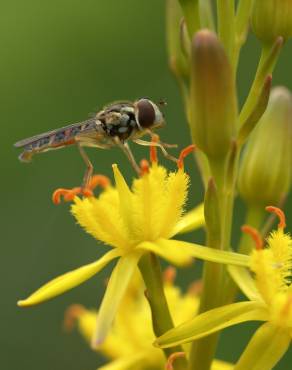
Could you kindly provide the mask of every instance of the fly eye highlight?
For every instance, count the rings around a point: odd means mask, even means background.
[[[144,128],[148,128],[152,126],[155,122],[156,116],[155,110],[151,102],[147,99],[140,99],[137,103],[136,119],[139,125]]]

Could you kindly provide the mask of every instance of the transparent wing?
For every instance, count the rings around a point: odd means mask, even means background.
[[[14,146],[18,148],[26,146],[35,142],[41,139],[53,136],[54,135],[61,134],[65,132],[69,133],[70,136],[75,136],[85,132],[93,129],[97,130],[100,125],[99,120],[98,122],[96,118],[92,118],[81,122],[75,123],[50,131],[37,135],[21,140],[15,143]]]

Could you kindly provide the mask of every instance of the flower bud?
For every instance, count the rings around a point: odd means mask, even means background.
[[[291,180],[291,168],[292,162],[291,157],[292,153],[291,149],[292,139],[292,95],[285,87],[277,87],[272,90],[269,103],[266,111],[260,120],[255,130],[251,135],[246,147],[240,168],[239,179],[239,190],[242,197],[250,204],[257,204],[264,207],[268,204],[277,204],[287,192],[289,188]]]
[[[264,43],[273,43],[277,37],[282,36],[285,40],[292,36],[292,0],[254,0],[251,21],[253,30],[257,37]]]
[[[210,158],[221,158],[225,156],[230,148],[231,142],[235,135],[236,123],[236,110],[237,112],[235,89],[232,69],[223,47],[215,33],[208,30],[200,30],[194,37],[192,41],[191,62],[191,81],[190,104],[190,122],[192,135],[194,143]]]

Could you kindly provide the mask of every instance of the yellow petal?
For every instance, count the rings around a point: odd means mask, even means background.
[[[181,234],[189,232],[197,229],[205,225],[204,212],[204,206],[202,202],[201,204],[185,214],[179,221],[174,228],[172,235]]]
[[[206,336],[210,334],[231,326],[248,321],[267,321],[268,315],[265,305],[258,302],[240,302],[213,309],[197,316],[193,319],[175,328],[170,330],[157,339],[155,343],[158,346],[164,348],[171,347],[180,344],[189,342]]]
[[[165,259],[171,263],[178,266],[183,266],[188,265],[194,260],[191,254],[187,252],[183,249],[177,248],[177,246],[172,244],[170,245],[166,245],[169,241],[164,239],[160,239],[154,242],[142,242],[135,248],[139,249],[153,252],[154,253]]]
[[[215,359],[212,364],[211,369],[212,370],[232,370],[234,369],[234,365],[230,363],[224,362],[226,361],[217,360]]]
[[[180,265],[186,264],[191,259],[189,258],[193,257],[201,259],[212,262],[242,266],[246,267],[249,266],[249,262],[250,260],[249,256],[232,252],[226,251],[218,250],[197,244],[174,240],[159,239],[152,243],[144,242],[146,243],[142,243],[137,247],[144,249],[149,250],[157,254],[175,264]]]
[[[288,349],[291,341],[291,339],[287,331],[276,327],[269,323],[265,323],[258,329],[250,341],[233,370],[272,370]]]
[[[256,287],[255,282],[250,273],[248,269],[242,267],[236,266],[230,266],[232,265],[228,266],[228,271],[234,281],[243,293],[252,301],[254,300],[263,301],[262,297]]]
[[[131,227],[133,223],[132,200],[133,197],[131,192],[123,176],[119,170],[117,165],[115,164],[112,166],[117,190],[119,195],[119,203],[120,213],[129,232],[131,232]]]
[[[117,250],[112,250],[106,254],[98,260],[94,262],[71,271],[52,280],[40,288],[26,299],[18,301],[18,306],[24,307],[38,304],[48,300],[65,292],[79,285],[90,278],[97,273],[106,265],[113,259],[119,256],[120,252]]]
[[[183,211],[183,207],[185,203],[187,196],[187,192],[189,181],[189,177],[183,170],[179,170],[175,173],[170,173],[166,180],[166,191],[165,193],[166,201],[161,211],[161,220],[160,237],[168,239],[173,235],[173,229],[177,224],[181,217]]]
[[[149,364],[154,363],[153,359],[151,362],[151,360],[153,356],[153,351],[146,351],[142,352],[143,351],[140,352],[131,354],[130,356],[122,357],[104,366],[98,368],[97,370],[123,370],[144,369],[148,363]]]
[[[102,344],[106,337],[110,329],[119,305],[122,299],[132,277],[134,273],[138,262],[141,256],[141,253],[130,253],[120,258],[111,275],[100,307],[97,319],[96,329],[92,342],[93,349]]]

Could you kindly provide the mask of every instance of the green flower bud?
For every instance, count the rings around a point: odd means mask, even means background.
[[[251,135],[246,147],[241,164],[239,176],[239,190],[242,197],[250,204],[257,204],[263,206],[270,204],[277,204],[288,191],[290,186],[291,178],[291,168],[292,162],[291,157],[292,153],[291,149],[292,139],[292,95],[285,87],[277,87],[272,90],[269,103],[266,111],[260,120],[255,130]]]
[[[252,12],[252,16],[251,21],[253,30],[257,37],[264,43],[270,43],[274,42],[277,37],[281,36],[285,39],[291,38],[292,34],[292,0],[254,0]]]
[[[208,30],[200,30],[194,37],[192,41],[191,59],[191,79],[190,104],[190,122],[192,135],[194,143],[210,158],[216,159],[224,157],[228,152],[236,130],[236,121],[237,109],[235,87],[231,66],[222,45],[218,39],[215,33]]]

